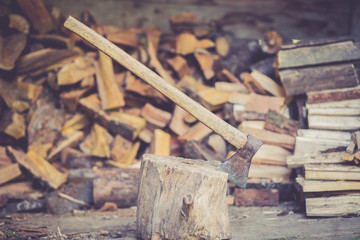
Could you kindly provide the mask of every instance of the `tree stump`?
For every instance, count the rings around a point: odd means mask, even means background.
[[[175,157],[145,154],[141,166],[141,177],[138,197],[137,224],[138,237],[145,239],[202,239],[206,240],[219,239],[227,239],[231,238],[229,223],[228,208],[226,202],[227,181],[228,177],[226,173],[215,170],[215,167],[208,162],[200,160],[193,160]]]

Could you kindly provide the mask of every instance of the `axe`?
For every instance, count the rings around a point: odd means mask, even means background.
[[[226,140],[239,150],[236,153],[218,167],[218,170],[228,173],[229,180],[239,187],[245,188],[252,158],[263,143],[256,138],[250,135],[246,135],[220,118],[192,99],[175,87],[170,84],[158,75],[111,42],[71,16],[65,21],[64,26],[86,40],[100,50],[109,56],[143,80],[159,91],[167,97],[192,115]]]

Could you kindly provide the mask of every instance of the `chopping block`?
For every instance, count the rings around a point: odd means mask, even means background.
[[[220,171],[216,171],[216,164],[212,164],[206,161],[200,160],[187,159],[176,157],[145,154],[142,159],[137,208],[137,229],[138,237],[142,239],[160,240],[161,239],[187,240],[200,239],[208,240],[223,239],[231,239],[228,211],[228,207],[226,201],[226,197],[228,174]]]

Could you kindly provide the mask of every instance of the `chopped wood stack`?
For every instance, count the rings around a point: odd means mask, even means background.
[[[307,102],[303,106],[306,110],[306,119],[308,123],[308,129],[299,129],[296,136],[294,154],[287,157],[287,164],[289,168],[302,168],[304,173],[296,178],[297,184],[305,199],[306,212],[307,216],[341,216],[355,214],[359,214],[360,210],[358,202],[359,198],[358,194],[360,175],[357,141],[360,127],[360,91],[359,82],[354,64],[360,57],[360,46],[349,39],[336,41],[322,41],[282,47],[278,54],[278,65],[280,77],[287,94],[292,95],[307,93]]]

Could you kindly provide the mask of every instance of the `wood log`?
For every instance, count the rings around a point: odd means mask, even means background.
[[[9,28],[11,29],[15,29],[19,32],[21,33],[28,34],[30,30],[30,25],[29,23],[24,16],[17,14],[10,14],[8,15],[9,19]]]
[[[187,91],[191,93],[196,96],[198,92],[208,89],[209,87],[197,81],[194,77],[187,75],[186,75],[178,82],[176,86],[181,90],[185,92]]]
[[[197,49],[194,54],[194,55],[196,59],[199,64],[203,74],[206,80],[209,80],[215,76],[215,73],[213,69],[214,61],[214,60],[211,54],[207,51],[203,49]]]
[[[67,178],[67,174],[62,173],[56,169],[56,168],[35,152],[30,150],[24,156],[24,153],[15,150],[11,147],[7,147],[7,152],[14,162],[15,161],[30,172],[31,172],[34,177],[40,180],[45,183],[50,187],[56,189],[66,182]]]
[[[231,93],[227,91],[221,91],[217,90],[214,88],[207,88],[207,89],[199,91],[198,94],[200,98],[201,102],[205,107],[211,111],[215,111],[218,110],[223,107],[223,106],[229,99]]]
[[[20,182],[10,183],[0,186],[0,207],[4,207],[7,203],[9,199],[26,199],[31,197],[29,196],[41,198],[44,194],[40,192],[40,191],[33,188],[32,185],[33,185],[31,181],[22,181]]]
[[[244,84],[248,89],[250,92],[258,94],[265,95],[267,94],[266,90],[254,79],[250,73],[244,72],[242,73],[241,73],[240,77],[244,83]]]
[[[277,53],[280,49],[283,42],[283,40],[281,36],[277,31],[271,30],[272,31],[267,31],[263,34],[261,44],[262,51],[266,53],[271,54]]]
[[[360,204],[359,206],[360,198],[360,194],[350,194],[348,195],[344,195],[327,197],[311,198],[305,198],[306,210],[306,215],[310,217],[325,217],[344,216],[352,214],[357,215],[360,213]]]
[[[200,122],[199,122],[194,125],[195,126],[190,127],[188,131],[187,131],[182,135],[178,138],[180,142],[184,143],[191,140],[195,140],[201,142],[204,138],[212,133],[212,130],[207,127],[207,126]]]
[[[281,147],[273,145],[265,144],[263,144],[254,156],[251,163],[258,164],[277,165],[282,166],[286,166],[287,164],[287,160],[286,162],[287,157],[291,155],[291,152]]]
[[[215,42],[216,46],[216,50],[219,55],[223,57],[226,57],[229,53],[230,49],[230,45],[226,37],[220,36],[216,38]]]
[[[239,207],[260,206],[278,206],[279,204],[279,190],[277,189],[250,189],[252,188],[244,189],[236,188],[234,192],[235,204],[235,206]]]
[[[308,180],[360,180],[360,168],[356,166],[350,166],[335,164],[328,164],[324,165],[320,164],[306,164],[305,166],[304,164],[305,172],[305,179]]]
[[[299,127],[299,122],[285,117],[281,114],[270,109],[266,116],[265,124],[264,128],[271,131],[290,135],[295,136],[297,135],[297,130]]]
[[[324,139],[317,139],[305,137],[301,137],[297,136],[295,141],[295,145],[294,154],[297,155],[313,154],[317,154],[323,151],[333,148],[340,147],[344,146],[345,147],[348,145],[349,141],[340,140]]]
[[[115,165],[118,167],[126,168],[133,164],[135,158],[140,146],[140,142],[136,142],[132,143],[132,142],[124,138],[120,135],[116,135],[111,145],[112,145],[111,150],[111,159],[117,163]]]
[[[207,145],[211,147],[218,155],[224,159],[225,159],[227,152],[227,146],[225,141],[220,135],[216,134],[211,134],[207,140]]]
[[[31,21],[32,25],[37,32],[42,33],[46,33],[51,31],[55,29],[55,25],[54,24],[53,19],[47,9],[42,0],[33,0],[29,1],[25,0],[17,0],[17,2],[20,7],[30,21]]]
[[[110,115],[101,110],[100,101],[97,95],[94,94],[80,100],[79,103],[81,107],[84,111],[88,112],[90,117],[110,131],[111,133],[115,134],[119,134],[129,140],[135,139],[144,127],[146,123],[145,119],[135,116],[120,112],[112,112]]]
[[[215,84],[215,89],[219,91],[237,92],[244,93],[249,93],[249,92],[246,86],[243,84],[239,82],[240,83],[233,83],[217,81]]]
[[[343,163],[342,156],[343,152],[333,152],[331,153],[322,153],[317,154],[317,153],[313,154],[299,155],[293,155],[287,156],[286,161],[287,166],[290,168],[295,168],[302,167],[306,164],[314,164],[319,163],[317,164],[337,163]]]
[[[310,180],[306,180],[302,177],[297,177],[296,179],[297,185],[298,183],[301,187],[303,192],[307,193],[314,192],[326,192],[345,191],[353,191],[360,190],[360,182],[358,181],[332,181]]]
[[[59,86],[67,85],[71,85],[81,81],[82,80],[87,77],[89,77],[95,74],[94,61],[93,59],[86,57],[84,57],[80,56],[82,57],[77,57],[74,61],[63,66],[57,74],[57,82]]]
[[[189,67],[186,60],[181,56],[180,55],[176,55],[176,56],[167,60],[167,62],[177,74],[180,79],[182,79],[185,75],[189,75],[190,71]]]
[[[152,105],[148,103],[142,108],[141,112],[141,116],[145,118],[148,122],[160,128],[162,128],[166,127],[169,123],[171,119],[171,113],[168,112],[155,107]]]
[[[11,159],[7,156],[6,151],[6,147],[4,146],[0,146],[0,168],[7,166],[12,164],[12,163]]]
[[[71,90],[67,92],[62,92],[59,96],[61,100],[69,111],[72,112],[73,112],[77,109],[78,103],[81,97],[83,97],[84,94],[90,90],[88,89],[74,89],[76,90]]]
[[[99,125],[100,124],[95,123],[92,127],[90,133],[80,145],[80,149],[86,154],[102,158],[110,158],[110,145],[113,140],[113,137],[108,133],[106,129]]]
[[[342,62],[355,61],[360,59],[360,50],[359,46],[355,45],[353,41],[343,41],[345,42],[331,43],[318,46],[308,46],[302,47],[286,50],[282,50],[278,52],[278,65],[279,69],[280,69],[309,66],[324,64]]]
[[[317,116],[315,115],[324,116],[359,116],[360,114],[360,109],[354,108],[314,108],[312,107],[307,109],[308,113],[308,116],[312,116],[310,115]]]
[[[96,73],[96,78],[98,90],[101,101],[102,110],[106,110],[123,107],[125,104],[124,97],[121,91],[115,81],[115,77],[113,67],[112,59],[108,56],[103,53],[104,52],[99,52],[99,61],[98,65],[95,65]]]
[[[17,163],[15,163],[4,167],[0,167],[0,185],[1,185],[15,179],[21,175],[22,173],[19,167],[19,164]]]
[[[2,132],[14,138],[15,139],[19,139],[25,137],[26,128],[24,115],[18,113],[12,110],[11,110],[2,114],[1,118],[0,119],[0,132]]]
[[[186,32],[190,31],[191,33],[194,29],[200,22],[195,16],[193,13],[188,12],[184,12],[169,19],[170,27],[173,32],[177,32],[178,33],[186,31]]]
[[[30,82],[26,82],[21,79],[18,79],[17,83],[16,81],[16,86],[19,91],[23,97],[33,103],[39,98],[42,92],[43,88],[43,86],[42,85],[38,85]]]
[[[118,28],[114,26],[108,26],[110,25],[106,26],[103,26],[104,33],[105,33],[108,40],[117,44],[133,47],[137,47],[138,45],[138,36],[141,32],[141,30],[136,28],[122,29]]]
[[[183,154],[186,158],[196,159],[200,159],[205,160],[211,162],[217,161],[218,162],[224,162],[225,158],[216,153],[211,149],[205,145],[197,141],[191,140],[186,142],[184,147]]]
[[[292,96],[312,91],[318,91],[332,89],[355,87],[360,83],[356,75],[355,69],[353,64],[340,64],[338,65],[323,66],[293,69],[288,69],[279,71],[280,78],[281,80],[287,96]]]
[[[154,138],[152,146],[152,153],[158,155],[169,156],[170,154],[170,138],[171,138],[170,134],[169,134],[165,132],[160,129],[155,129],[154,134]]]
[[[55,69],[71,61],[76,58],[80,54],[76,51],[71,49],[56,49],[46,48],[29,53],[19,58],[16,67],[18,74],[22,75],[27,74],[36,75],[44,72],[48,72],[50,70]]]
[[[14,68],[15,64],[16,61],[25,47],[26,46],[27,38],[25,34],[14,34],[7,37],[2,37],[0,36],[0,69],[7,70],[11,70]]]
[[[60,154],[61,165],[69,169],[83,169],[85,168],[89,169],[95,164],[91,162],[93,160],[91,156],[87,155],[80,151],[72,148],[65,148]],[[69,180],[71,181],[70,177],[71,177],[69,174]],[[71,174],[71,170],[70,170],[70,174]]]
[[[34,35],[30,35],[29,38],[32,42],[39,43],[45,47],[52,47],[61,49],[68,48],[70,48],[69,49],[74,47],[74,41],[71,39],[60,35],[54,34],[32,34]]]
[[[137,223],[137,229],[138,237],[145,239],[157,238],[176,239],[187,239],[191,238],[198,239],[225,239],[230,238],[229,220],[226,199],[227,175],[222,172],[217,171],[211,166],[203,161],[201,166],[197,161],[190,164],[191,160],[179,158],[153,155],[144,155],[141,170],[141,176],[138,200]],[[156,195],[156,189],[162,189]]]
[[[282,97],[264,96],[256,94],[250,94],[250,98],[247,103],[246,106],[246,111],[267,114],[270,109],[275,111],[280,112],[285,102],[285,98]]]
[[[189,125],[185,123],[184,119],[186,111],[177,105],[176,105],[174,109],[174,110],[169,127],[171,130],[173,132],[178,135],[182,135],[183,134],[188,130],[190,126]]]
[[[79,113],[75,113],[71,118],[66,121],[65,122],[62,128],[61,133],[64,137],[64,135],[68,135],[74,132],[81,130],[90,125],[90,122],[87,116],[83,114]]]
[[[106,202],[112,202],[116,203],[118,207],[126,207],[135,206],[137,199],[139,184],[139,170],[135,169],[106,168],[96,170],[96,175],[93,181],[93,190],[94,204],[99,207],[103,205]]]
[[[356,99],[360,99],[360,88],[358,87],[353,87],[355,88],[334,89],[330,90],[318,91],[307,92],[307,103],[310,104],[314,104],[327,102],[340,101]]]
[[[241,83],[240,79],[239,79],[234,75],[227,69],[226,70],[225,68],[221,70],[221,72],[228,80],[229,81],[233,83]]]
[[[194,52],[198,41],[194,35],[190,33],[181,33],[183,34],[179,34],[176,38],[176,53],[183,55],[187,55],[192,53]]]
[[[271,179],[272,182],[278,183],[282,182],[289,181],[291,173],[291,170],[284,166],[269,165],[251,164],[248,177],[249,181],[251,181],[254,179]]]
[[[313,104],[306,104],[306,108],[332,108],[330,109],[339,108],[358,108],[360,105],[360,99],[353,99],[351,100],[346,100],[340,101],[328,102]]]
[[[360,129],[360,117],[358,116],[325,116],[311,115],[313,116],[308,116],[309,128],[321,129],[340,130],[355,130]]]
[[[16,83],[14,82],[9,82],[1,78],[0,79],[0,96],[4,101],[5,104],[10,108],[20,113],[23,112],[29,108],[29,103],[30,102],[26,101],[26,97],[18,88]]]
[[[258,84],[266,91],[273,95],[273,96],[284,97],[285,95],[284,89],[276,83],[275,82],[274,80],[260,72],[256,70],[253,70],[251,73],[252,78],[255,79]]]
[[[297,132],[297,136],[302,137],[317,139],[321,139],[334,140],[347,141],[349,144],[351,139],[351,135],[349,132],[339,131],[324,130],[312,129],[298,129]]]
[[[84,138],[84,133],[80,131],[75,132],[71,133],[73,134],[66,136],[68,137],[58,142],[53,148],[50,152],[46,159],[46,160],[51,161],[63,150],[68,147],[73,145],[77,143]]]

